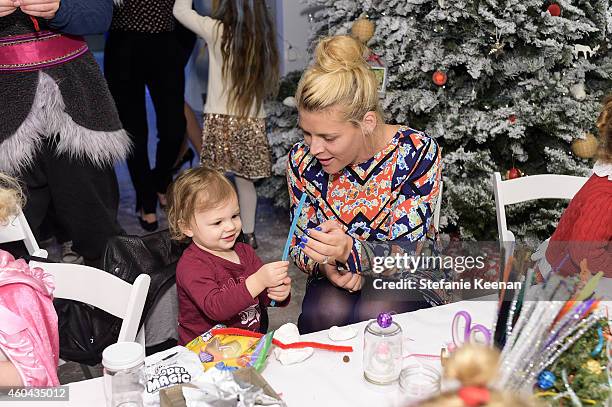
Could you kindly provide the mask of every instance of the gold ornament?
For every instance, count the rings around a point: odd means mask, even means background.
[[[493,45],[493,46],[489,52],[489,55],[496,55],[501,53],[502,52],[505,45],[505,44],[498,41]]]
[[[373,37],[375,30],[375,23],[368,19],[364,16],[360,16],[353,24],[351,28],[351,33],[353,37],[365,44]]]
[[[575,155],[581,158],[589,159],[594,157],[597,152],[599,145],[597,138],[591,133],[586,133],[584,138],[580,139],[576,139],[572,142],[571,147],[572,150]]]
[[[596,360],[590,359],[585,363],[584,368],[593,374],[598,375],[600,374],[603,369],[601,365]]]
[[[489,55],[494,55],[498,56],[502,54],[503,53],[503,49],[505,45],[501,40],[501,36],[496,26],[495,33],[495,37],[496,41],[495,43],[489,52]]]

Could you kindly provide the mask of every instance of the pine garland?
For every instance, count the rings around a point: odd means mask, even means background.
[[[553,406],[572,406],[569,394],[555,400],[556,396],[565,393],[566,389],[562,377],[562,372],[566,370],[570,386],[584,405],[604,406],[612,391],[609,384],[607,370],[608,360],[605,343],[600,352],[594,356],[590,355],[598,346],[599,338],[598,329],[601,329],[609,335],[609,327],[606,319],[601,319],[568,349],[553,365],[549,370],[556,376],[554,387],[548,390],[537,389],[536,395]]]

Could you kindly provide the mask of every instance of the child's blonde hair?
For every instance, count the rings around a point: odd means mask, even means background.
[[[597,121],[597,125],[599,132],[601,143],[599,154],[599,159],[607,163],[612,163],[612,93],[604,99],[602,110]]]
[[[482,388],[489,394],[489,401],[478,405],[484,407],[531,407],[536,405],[534,401],[522,399],[512,394],[498,391],[488,387],[497,375],[499,362],[499,352],[495,349],[479,345],[466,345],[454,352],[445,363],[444,370],[444,376],[449,379],[457,380],[463,389],[470,388]],[[447,392],[420,404],[421,407],[464,407],[468,405],[461,396],[459,391]]]
[[[25,203],[25,198],[19,183],[17,180],[3,173],[0,173],[0,225],[5,225],[11,217],[17,215]]]
[[[222,174],[216,170],[204,167],[200,167],[187,170],[180,174],[170,186],[167,195],[168,201],[167,216],[172,239],[179,240],[184,240],[188,238],[183,232],[183,228],[189,226],[195,214],[199,212],[219,207],[233,197],[237,198],[236,192],[231,182]]]
[[[295,98],[298,108],[311,112],[323,111],[331,107],[338,107],[343,115],[345,120],[357,125],[362,121],[366,113],[371,111],[376,112],[378,118],[382,123],[382,115],[379,105],[378,82],[376,77],[365,60],[366,48],[362,43],[349,36],[333,36],[322,39],[318,44],[315,51],[315,62],[304,73],[298,85]]]

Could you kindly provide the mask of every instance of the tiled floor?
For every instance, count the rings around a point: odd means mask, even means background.
[[[259,245],[257,252],[264,263],[280,260],[284,244],[289,227],[289,217],[287,212],[274,207],[267,201],[260,201],[258,206],[256,224],[256,233]],[[137,219],[134,215],[135,192],[132,186],[126,163],[121,163],[116,166],[116,171],[120,189],[119,221],[128,234],[141,235],[145,233],[140,227]],[[290,269],[290,275],[293,281],[291,304],[284,308],[273,309],[269,310],[270,320],[270,329],[274,329],[287,322],[297,322],[305,287],[305,274],[292,265]],[[70,362],[59,367],[60,380],[64,383],[85,379],[83,373],[78,364]],[[147,107],[149,114],[149,150],[151,162],[155,160],[156,137],[155,132],[155,117],[151,101],[147,94]],[[50,257],[55,259],[59,258],[59,249],[56,245],[50,248]],[[167,223],[163,213],[159,209],[160,227],[167,227]],[[101,375],[100,365],[91,369],[94,376]],[[101,55],[96,55],[100,59]]]

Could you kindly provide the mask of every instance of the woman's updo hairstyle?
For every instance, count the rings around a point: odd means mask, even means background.
[[[315,50],[315,61],[304,73],[299,83],[295,96],[298,108],[311,112],[321,111],[333,106],[337,106],[343,114],[346,120],[356,125],[361,122],[365,114],[370,111],[376,112],[378,119],[382,122],[382,114],[379,106],[378,89],[378,81],[365,60],[367,49],[363,44],[349,36],[334,36],[321,39]]]

